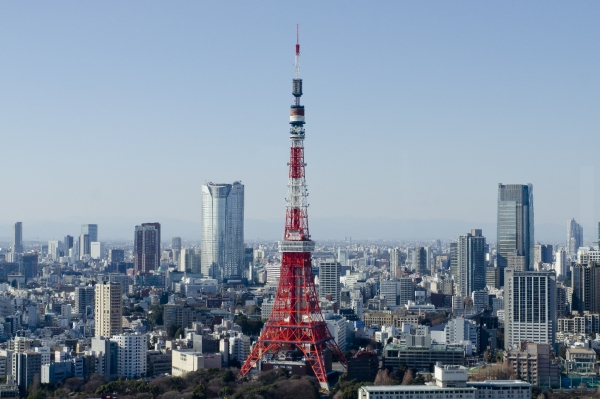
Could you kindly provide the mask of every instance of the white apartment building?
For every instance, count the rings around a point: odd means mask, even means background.
[[[505,269],[505,346],[507,350],[519,347],[521,342],[526,341],[535,343],[554,344],[555,340],[557,324],[556,309],[556,275],[554,271],[519,271],[511,269]]]
[[[135,334],[126,333],[112,336],[111,341],[116,342],[118,346],[118,374],[123,377],[133,379],[145,376],[147,369],[147,357],[148,343],[146,334],[133,333]]]
[[[338,315],[327,314],[325,315],[327,326],[331,334],[342,352],[346,350],[347,342],[347,338],[346,334],[347,330],[346,322],[346,318]]]
[[[103,281],[96,284],[95,289],[95,335],[108,338],[122,333],[122,288],[119,283],[115,283]]]

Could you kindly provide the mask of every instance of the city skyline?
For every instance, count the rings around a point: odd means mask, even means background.
[[[282,184],[286,179],[281,150],[286,148],[281,116],[292,59],[281,57],[292,36],[289,28],[299,21],[306,54],[307,80],[312,103],[310,155],[306,161],[311,164],[311,220],[356,218],[356,207],[366,222],[386,218],[397,220],[462,220],[472,223],[456,232],[482,227],[487,238],[492,236],[481,223],[494,223],[494,185],[499,182],[532,183],[536,188],[538,223],[562,225],[573,217],[587,229],[598,220],[597,165],[590,146],[581,145],[597,127],[595,88],[599,82],[592,66],[597,60],[595,37],[599,29],[592,18],[599,5],[581,2],[576,6],[545,5],[544,10],[525,4],[514,15],[509,5],[382,5],[372,8],[353,3],[339,16],[337,7],[310,5],[292,14],[288,5],[274,5],[270,13],[258,13],[252,6],[190,5],[177,9],[161,6],[140,14],[127,6],[113,3],[91,14],[92,5],[30,9],[17,5],[3,4],[1,36],[6,57],[0,106],[5,111],[0,130],[15,133],[3,137],[5,147],[28,147],[28,163],[19,163],[18,152],[7,152],[7,161],[21,166],[5,183],[20,194],[5,199],[14,219],[27,224],[73,218],[83,221],[130,215],[138,220],[176,219],[200,224],[197,200],[203,182],[242,180],[247,187],[246,219],[266,223],[276,222],[284,208]],[[72,181],[92,182],[64,198],[48,173],[67,170]],[[167,181],[179,195],[156,194],[151,202],[142,198],[143,187],[154,181]],[[148,169],[130,168],[150,151],[161,155],[163,162]],[[387,186],[386,195],[376,196],[354,187],[360,180]],[[479,183],[455,178],[459,170],[480,164],[474,176]],[[219,163],[220,149],[227,149],[233,162]],[[240,94],[240,88],[259,95],[249,102]],[[348,104],[360,104],[363,111],[349,115]],[[87,163],[88,153],[111,162]],[[124,196],[108,195],[103,187],[128,193]],[[568,153],[577,153],[581,163],[570,162]],[[195,158],[198,148],[215,148]],[[240,132],[241,119],[251,131]],[[364,21],[379,20],[377,27]],[[227,14],[227,19],[207,17]]]

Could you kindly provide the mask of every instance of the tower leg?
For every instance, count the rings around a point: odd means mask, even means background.
[[[277,345],[273,344],[267,344],[261,341],[255,342],[255,344],[250,354],[244,363],[239,373],[242,376],[246,376],[248,373],[254,366],[261,357],[266,353],[272,350],[276,349]]]
[[[323,351],[326,347],[322,344],[317,344],[315,345],[298,345],[298,348],[302,351],[310,365],[321,387],[329,392],[329,387],[327,378],[327,374],[323,356]]]

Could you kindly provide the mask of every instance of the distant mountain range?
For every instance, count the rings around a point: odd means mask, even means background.
[[[346,237],[350,237],[354,240],[369,239],[424,241],[439,239],[443,241],[453,239],[474,229],[482,229],[489,242],[496,240],[496,223],[480,223],[450,219],[432,219],[428,220],[406,219],[365,219],[348,217],[310,218],[310,230],[314,240],[342,240]],[[99,224],[99,236],[101,240],[120,239],[132,239],[134,226],[143,222],[160,222],[162,226],[162,237],[164,241],[174,236],[196,241],[200,239],[201,223],[171,218],[127,218],[103,218],[99,220],[85,220],[83,221]],[[69,220],[62,221],[24,221],[23,226],[24,241],[53,239],[61,240],[68,234],[75,236],[79,235],[82,223]],[[283,220],[264,220],[246,219],[245,235],[246,241],[263,240],[279,240],[283,233]],[[542,224],[536,226],[535,239],[541,242],[562,242],[566,240],[566,226],[555,224]],[[10,241],[12,233],[12,223],[0,222],[0,241]],[[595,233],[597,229],[584,225],[584,235],[586,242],[596,240]]]

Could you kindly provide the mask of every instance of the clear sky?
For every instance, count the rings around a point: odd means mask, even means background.
[[[287,178],[288,118],[294,57],[295,25],[299,22],[307,124],[306,154],[311,218],[455,219],[486,223],[495,222],[497,183],[533,183],[537,223],[565,224],[571,216],[591,226],[599,216],[600,48],[600,2],[483,2],[479,1],[375,2],[227,2],[165,1],[91,2],[57,2],[0,2],[0,143],[2,166],[2,222],[69,219],[102,224],[104,218],[134,217],[141,222],[170,218],[199,222],[201,183],[242,181],[246,187],[246,218],[256,220],[283,220]]]

